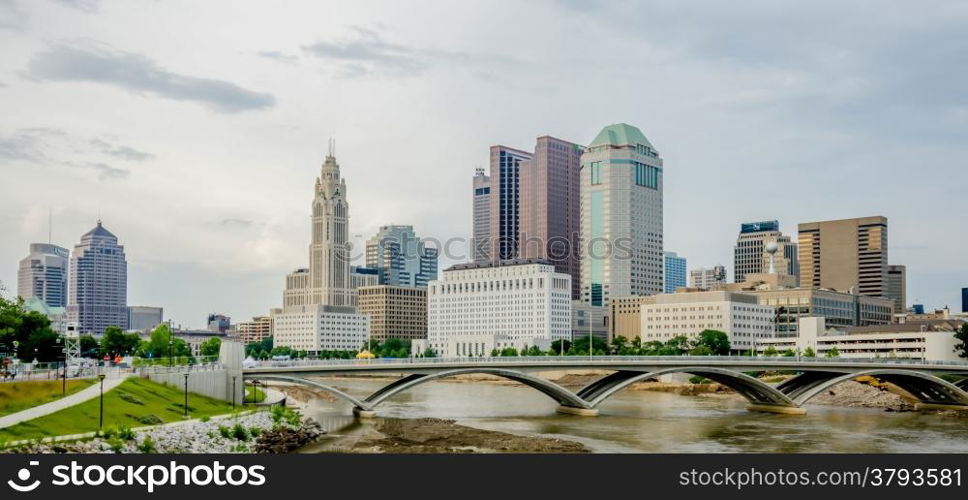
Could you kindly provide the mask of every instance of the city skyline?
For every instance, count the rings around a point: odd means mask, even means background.
[[[47,213],[53,209],[53,243],[67,248],[100,217],[124,242],[129,268],[129,303],[163,306],[176,323],[200,326],[211,309],[239,318],[257,316],[278,305],[286,273],[305,263],[306,181],[313,176],[333,134],[344,173],[354,181],[351,238],[359,243],[386,224],[412,224],[419,235],[438,238],[470,237],[471,203],[466,187],[475,166],[485,166],[490,145],[525,144],[544,134],[584,143],[607,123],[633,123],[660,147],[666,161],[664,245],[699,263],[731,262],[736,226],[743,221],[779,219],[788,236],[803,222],[883,215],[891,221],[891,261],[907,264],[908,302],[955,309],[968,276],[959,256],[963,236],[957,232],[967,183],[956,167],[966,148],[963,89],[968,70],[954,67],[957,30],[968,14],[955,3],[934,13],[911,11],[905,22],[881,12],[843,6],[835,20],[822,7],[799,7],[796,25],[769,9],[710,7],[685,18],[681,7],[663,5],[624,14],[619,5],[598,5],[584,12],[565,3],[507,8],[469,3],[464,13],[442,4],[439,18],[454,21],[438,36],[426,30],[421,16],[391,4],[365,4],[292,21],[286,33],[256,33],[245,40],[212,41],[199,53],[169,36],[178,5],[97,3],[93,13],[50,2],[0,4],[5,57],[0,64],[0,102],[8,112],[0,137],[0,169],[8,181],[0,197],[1,279],[8,295],[15,294],[17,266],[31,243],[47,242]],[[703,28],[715,17],[784,27],[794,36],[770,30],[768,48],[759,32],[724,23],[712,30],[626,30],[621,27],[650,16],[659,20],[677,15],[686,27]],[[73,57],[131,70],[144,80],[118,81],[105,74],[79,74],[63,62]],[[271,24],[285,14],[258,6],[231,19],[244,27]],[[182,29],[200,34],[223,13],[215,5],[202,7]],[[901,49],[920,54],[912,64],[882,72],[877,67]],[[526,28],[496,40],[480,30],[498,20]],[[622,60],[598,57],[629,44],[639,47]],[[573,77],[590,67],[609,88]],[[127,22],[135,9],[154,19],[152,26]],[[508,120],[502,107],[531,109]],[[172,77],[177,86],[150,87],[161,77]],[[595,95],[595,106],[560,106],[585,101]]]

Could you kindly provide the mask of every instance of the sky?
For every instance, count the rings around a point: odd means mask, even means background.
[[[489,145],[498,144],[529,150],[541,134],[588,144],[604,125],[625,121],[640,128],[664,158],[664,247],[686,257],[690,268],[723,264],[731,269],[733,245],[741,222],[778,219],[785,234],[795,234],[799,222],[882,215],[889,219],[889,261],[907,266],[909,303],[959,308],[961,287],[968,287],[968,36],[968,2],[763,1],[725,2],[551,0],[287,2],[216,1],[0,0],[0,278],[8,296],[16,292],[16,270],[30,243],[48,241],[71,249],[98,218],[119,237],[128,257],[128,304],[162,306],[175,324],[201,328],[209,312],[227,313],[237,322],[280,306],[285,273],[307,265],[312,187],[332,137],[347,186],[353,240],[362,241],[384,224],[412,224],[418,235],[440,239],[471,236],[471,180],[475,167],[487,166]]]

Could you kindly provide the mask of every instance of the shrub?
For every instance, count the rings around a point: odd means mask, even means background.
[[[107,443],[112,452],[117,453],[122,453],[124,449],[125,443],[120,439],[116,437],[112,437],[107,440]]]
[[[240,441],[244,442],[249,440],[251,436],[246,428],[240,423],[236,423],[232,429],[232,437]]]
[[[232,430],[228,427],[223,425],[219,425],[218,428],[219,433],[222,437],[227,439],[231,437],[232,433]]]
[[[135,435],[133,431],[127,425],[121,424],[118,429],[118,433],[117,434],[119,439],[126,441],[131,441],[135,439]]]
[[[261,433],[262,432],[260,428],[256,427],[249,427],[249,432],[253,438],[258,437]]]
[[[138,405],[144,405],[144,402],[135,396],[131,394],[124,392],[119,392],[118,395],[119,398],[126,402]]]
[[[150,454],[157,453],[156,448],[150,436],[146,436],[143,440],[137,447],[139,451],[145,454]]]
[[[148,414],[137,418],[140,423],[147,425],[159,425],[165,422],[159,417],[153,414]]]
[[[707,381],[704,377],[698,376],[693,376],[689,378],[689,382],[692,384],[702,384],[707,382]]]
[[[211,418],[209,415],[203,415],[200,419],[201,422],[204,423],[209,422]]]

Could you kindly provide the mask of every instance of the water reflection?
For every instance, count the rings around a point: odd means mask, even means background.
[[[603,403],[599,417],[588,418],[557,414],[552,400],[532,389],[515,386],[481,383],[434,382],[418,386],[383,402],[377,409],[381,416],[404,418],[436,417],[454,419],[464,425],[519,434],[557,437],[581,442],[595,452],[657,452],[712,453],[735,452],[815,453],[836,452],[869,453],[968,452],[968,418],[914,413],[893,413],[880,410],[811,406],[805,416],[777,415],[747,412],[744,400],[719,396],[693,397],[646,391],[623,391]],[[305,413],[316,419],[330,432],[337,436],[351,435],[364,427],[352,415],[348,403],[317,400],[311,402]],[[365,395],[383,386],[387,382],[362,379],[330,379],[328,383],[351,394]]]

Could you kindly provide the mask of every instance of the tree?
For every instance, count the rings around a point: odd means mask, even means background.
[[[50,328],[50,321],[46,316],[35,311],[27,311],[21,298],[10,300],[0,295],[0,353],[12,354],[24,361],[31,361],[35,359],[42,362],[56,361],[64,358],[62,340],[59,335]]]
[[[568,351],[568,355],[589,355],[589,336],[581,336],[574,341]],[[607,343],[603,340],[597,337],[592,337],[592,346],[595,352],[601,351],[604,352],[608,349]]]
[[[835,346],[825,352],[825,357],[828,358],[835,358],[839,357],[839,349]]]
[[[955,339],[959,342],[955,345],[954,352],[961,358],[968,358],[968,323],[963,323],[954,335]]]
[[[789,348],[782,352],[782,356],[787,357],[795,357],[796,355],[795,350]]]
[[[246,345],[246,355],[255,358],[259,358],[259,356],[262,351],[269,352],[273,349],[273,337],[268,337],[260,341],[250,343]],[[320,357],[325,359],[330,356],[321,356]]]
[[[763,355],[771,357],[776,356],[779,354],[775,347],[771,345],[764,350]]]
[[[436,354],[434,350],[428,347],[424,350],[423,355],[423,357],[428,358],[432,358],[436,357]]]
[[[182,339],[173,337],[169,329],[167,324],[161,324],[153,330],[148,341],[139,346],[139,354],[143,357],[162,358],[166,358],[170,356],[177,357],[187,357],[191,355],[191,351],[187,343]]]
[[[567,340],[562,339],[558,340],[555,340],[551,342],[549,350],[549,355],[561,355],[568,352],[571,347],[571,342]]]
[[[201,356],[218,356],[220,351],[221,343],[221,339],[217,337],[211,337],[201,343],[200,348],[200,352]]]
[[[125,356],[135,353],[141,341],[140,337],[136,333],[126,334],[117,326],[111,326],[106,328],[100,343],[100,355],[104,355],[113,356],[118,355]]]
[[[695,347],[706,347],[711,354],[716,355],[728,355],[730,351],[730,344],[728,336],[725,332],[715,330],[708,329],[701,331],[695,343]]]
[[[98,356],[99,346],[98,341],[93,336],[85,334],[78,337],[80,354],[83,357],[92,358]]]
[[[505,357],[514,357],[518,356],[518,350],[513,347],[507,347],[500,351],[500,356]]]
[[[695,356],[709,356],[714,354],[711,348],[705,345],[699,344],[689,351],[689,354]]]
[[[812,358],[816,357],[816,353],[814,349],[813,348],[808,346],[804,351],[803,353],[803,357],[808,358]]]
[[[626,337],[620,335],[614,337],[611,342],[611,354],[618,354],[624,348],[627,346],[629,341]]]
[[[692,344],[687,336],[677,336],[668,340],[659,351],[659,355],[681,355],[691,350]]]

